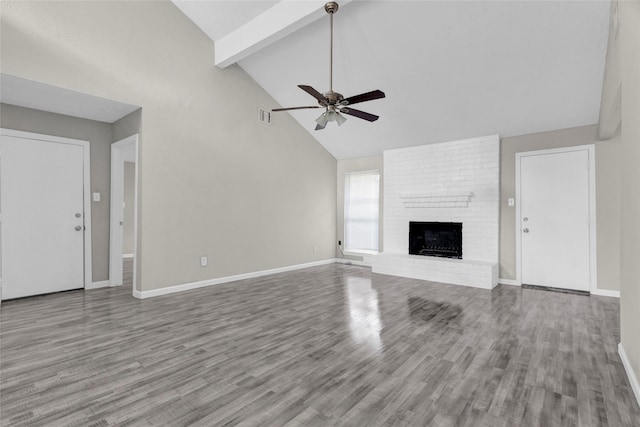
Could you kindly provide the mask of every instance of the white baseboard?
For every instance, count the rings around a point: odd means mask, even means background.
[[[499,278],[498,280],[498,284],[513,286],[520,286],[520,284],[518,284],[516,280],[510,279]]]
[[[325,260],[289,266],[254,272],[219,278],[170,286],[146,291],[133,290],[133,296],[140,299],[144,299],[164,295],[215,285],[242,280],[264,276],[279,273],[335,263],[336,259],[332,259]]]
[[[591,291],[591,294],[601,296],[611,297],[620,298],[620,291],[607,290],[601,289],[596,289],[593,291]]]
[[[123,254],[122,257],[126,259],[127,258],[134,258],[134,254],[132,253],[128,254]]]
[[[618,346],[618,351],[629,380],[632,389],[635,395],[637,401],[640,406],[640,384],[638,378],[631,365],[629,361],[623,346],[620,342]]]
[[[334,262],[349,265],[353,265],[367,267],[371,267],[371,263],[364,261],[354,260],[342,258],[338,258],[334,260],[336,261]]]
[[[94,289],[102,288],[111,286],[110,285],[110,281],[108,280],[102,280],[104,281],[93,282],[87,285],[85,285],[85,289],[89,290]]]

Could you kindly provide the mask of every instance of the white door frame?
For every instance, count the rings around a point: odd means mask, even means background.
[[[92,257],[91,234],[91,196],[90,173],[90,142],[86,141],[42,134],[20,131],[10,129],[0,128],[0,135],[4,135],[17,138],[21,138],[41,141],[46,142],[59,143],[82,146],[83,148],[83,186],[84,192],[83,196],[84,200],[84,222],[85,226],[84,235],[84,288],[90,287],[92,283]]]
[[[522,285],[522,268],[521,235],[521,172],[520,168],[521,158],[526,156],[537,155],[552,154],[587,150],[589,159],[588,169],[589,183],[589,265],[590,272],[589,287],[590,293],[597,293],[598,289],[597,284],[597,261],[596,218],[596,188],[595,165],[595,144],[584,145],[576,146],[516,153],[516,219],[515,223],[516,245],[516,285]]]
[[[121,286],[123,281],[122,262],[123,257],[122,242],[122,234],[123,228],[119,222],[123,220],[122,216],[124,197],[124,161],[125,163],[124,150],[133,149],[135,154],[135,171],[134,202],[134,254],[132,294],[135,295],[136,291],[136,279],[138,256],[137,257],[138,211],[138,175],[139,171],[138,146],[138,134],[135,134],[116,142],[111,145],[111,178],[110,201],[111,212],[110,213],[110,247],[109,256],[110,286]]]

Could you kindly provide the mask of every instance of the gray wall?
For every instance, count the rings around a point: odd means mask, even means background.
[[[143,107],[140,123],[139,164],[139,226],[137,270],[139,289],[145,290],[333,258],[336,217],[336,160],[286,113],[275,116],[274,125],[268,126],[257,122],[257,108],[273,108],[278,104],[238,66],[220,70],[213,65],[213,43],[170,2],[4,2],[1,26],[0,65],[4,73]],[[200,256],[209,256],[209,266],[204,268],[199,265]]]
[[[514,137],[502,138],[501,143],[501,200],[500,251],[500,278],[515,279],[516,266],[515,235],[515,207],[508,207],[508,198],[515,198],[515,154],[521,152],[588,144],[596,144],[596,181],[597,253],[598,285],[599,289],[620,290],[620,164],[620,139],[616,138],[606,141],[598,141],[598,126],[594,125]]]
[[[4,104],[0,104],[0,127],[17,130],[90,141],[91,192],[101,192],[101,202],[91,202],[92,248],[92,274],[94,282],[108,279],[109,231],[110,165],[110,147],[112,140],[112,124],[46,112]]]
[[[113,128],[112,132],[113,142],[117,142],[132,135],[136,134],[140,134],[142,109],[138,109],[113,123]]]
[[[135,162],[124,162],[124,203],[123,226],[123,254],[134,254],[134,236],[135,204]]]
[[[380,171],[380,200],[379,223],[379,252],[383,252],[383,190],[384,186],[383,177],[383,156],[377,156],[338,160],[337,165],[337,185],[336,189],[337,195],[336,203],[337,209],[336,214],[337,220],[335,245],[338,241],[342,241],[342,248],[336,247],[336,257],[341,258],[359,261],[363,260],[363,256],[345,254],[340,250],[344,248],[344,198],[345,174],[351,172],[356,172],[376,170]]]
[[[639,189],[640,177],[640,86],[640,1],[619,1],[620,30],[618,38],[618,56],[621,60],[622,100],[622,181],[622,207],[621,274],[621,341],[636,376],[636,381],[640,381],[640,225],[640,193]]]

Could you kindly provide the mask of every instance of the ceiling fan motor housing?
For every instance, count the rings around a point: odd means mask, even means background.
[[[326,93],[325,92],[325,97],[330,105],[335,105],[340,103],[344,98],[345,97],[341,94],[336,92],[330,91]]]

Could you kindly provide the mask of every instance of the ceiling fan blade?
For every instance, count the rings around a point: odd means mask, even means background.
[[[352,105],[357,103],[364,102],[377,99],[384,98],[385,96],[384,92],[379,90],[375,90],[370,92],[365,93],[346,98],[339,103],[345,105]]]
[[[270,110],[273,112],[284,111],[292,110],[307,109],[324,108],[320,106],[300,106],[302,107],[298,107],[278,108]]]
[[[325,106],[327,102],[327,101],[324,95],[323,95],[315,89],[313,87],[306,85],[298,85],[299,89],[300,88],[318,100],[319,102],[324,103]]]
[[[378,120],[379,116],[375,115],[362,111],[351,108],[350,108],[345,107],[340,110],[341,113],[353,116],[372,122]]]

